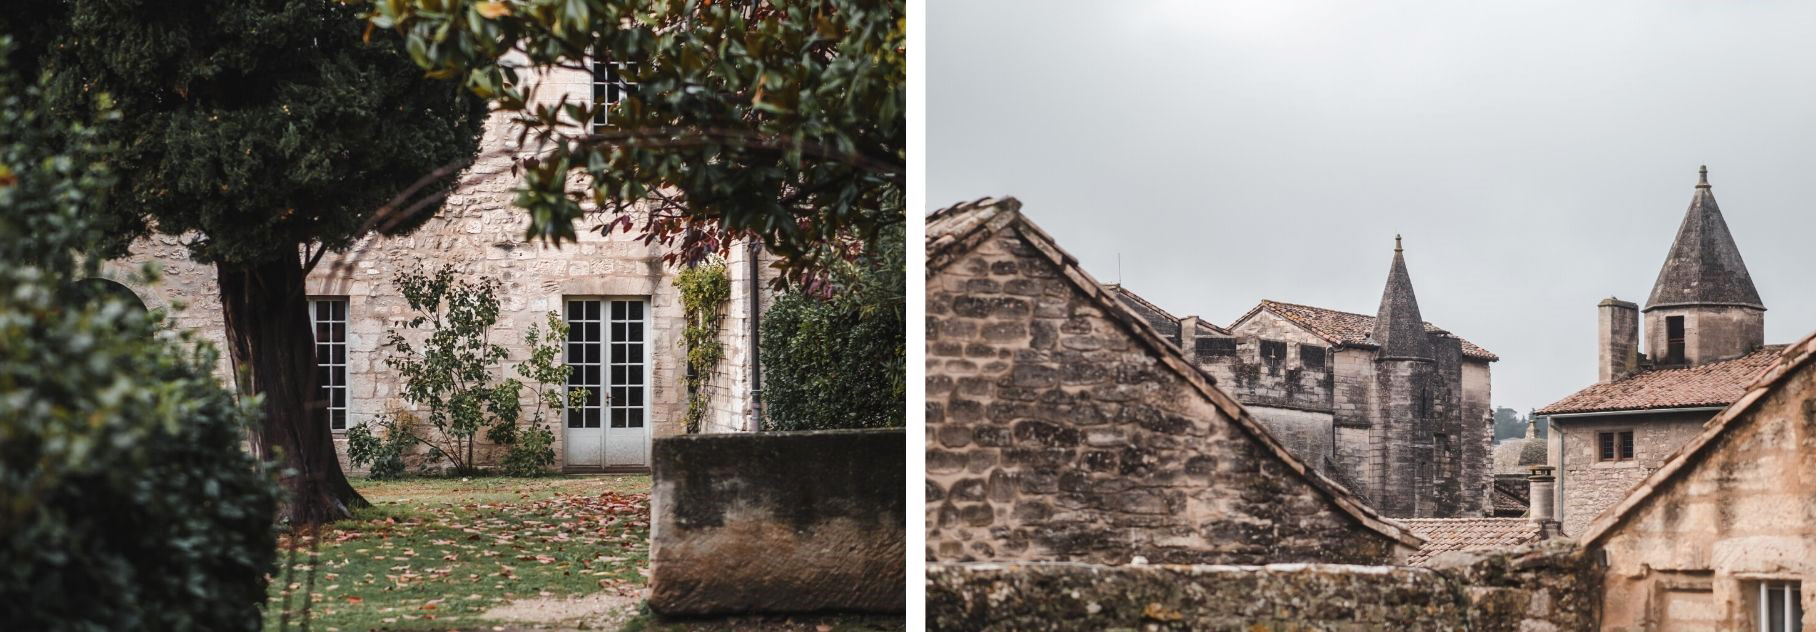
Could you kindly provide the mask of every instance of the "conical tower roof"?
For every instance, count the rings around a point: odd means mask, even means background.
[[[1423,322],[1405,263],[1400,238],[1397,234],[1394,255],[1371,337],[1379,347],[1378,360],[1401,359],[1430,359],[1429,345]]]
[[[1644,310],[1668,306],[1701,305],[1741,306],[1765,309],[1712,193],[1705,166],[1700,171],[1700,181]]]

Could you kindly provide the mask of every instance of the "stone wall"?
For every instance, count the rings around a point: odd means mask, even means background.
[[[1196,363],[1217,378],[1219,384],[1236,395],[1244,404],[1329,413],[1332,408],[1332,356],[1335,350],[1323,339],[1313,335],[1296,325],[1264,310],[1244,321],[1232,332],[1238,340],[1237,355],[1198,357]],[[1263,341],[1284,344],[1285,357],[1277,363],[1263,361],[1260,347]],[[1324,355],[1323,363],[1308,366],[1302,359],[1302,347]]]
[[[906,597],[906,449],[904,432],[898,429],[694,435],[657,439],[652,475],[650,608],[665,615],[700,615],[835,611],[902,612]]]
[[[1302,630],[1525,631],[1594,630],[1598,600],[1595,567],[1569,546],[1548,545],[1512,553],[1477,556],[1455,555],[1431,568],[1288,564],[1260,566],[1105,566],[1071,563],[930,564],[927,581],[929,630],[1185,630],[1298,631]]]
[[[1698,433],[1715,412],[1705,411],[1693,413],[1660,413],[1568,418],[1552,417],[1561,450],[1552,464],[1560,467],[1558,481],[1560,514],[1558,518],[1566,535],[1577,535],[1598,515],[1621,500],[1638,483],[1660,467],[1671,454]],[[1598,461],[1597,432],[1634,431],[1635,459],[1627,461]]]
[[[1668,335],[1666,317],[1683,315],[1685,331],[1685,362],[1691,366],[1738,357],[1757,349],[1764,344],[1764,310],[1750,308],[1696,305],[1690,306],[1657,308],[1645,312],[1645,336],[1648,358],[1657,363],[1666,362]]]
[[[400,270],[431,270],[450,263],[463,277],[488,277],[500,281],[501,314],[491,340],[509,349],[505,377],[516,376],[510,368],[529,355],[523,337],[530,325],[543,325],[547,313],[560,311],[567,296],[647,299],[646,363],[648,437],[683,433],[686,402],[684,351],[681,347],[682,308],[673,281],[676,269],[661,262],[662,251],[621,233],[603,237],[594,229],[597,220],[581,220],[578,243],[553,248],[524,241],[527,215],[511,203],[518,181],[511,169],[514,160],[534,152],[518,144],[507,114],[497,114],[488,122],[478,161],[463,174],[441,211],[410,235],[393,238],[365,237],[345,251],[326,255],[307,279],[311,297],[344,297],[348,302],[348,428],[390,411],[411,409],[399,396],[398,378],[384,363],[381,345],[389,331],[403,331],[408,339],[420,339],[424,332],[402,328],[412,315],[391,281]],[[110,263],[105,275],[120,281],[129,278],[128,271],[149,263],[163,275],[157,285],[128,284],[149,308],[172,308],[175,327],[196,331],[220,347],[225,339],[214,269],[191,261],[180,237],[156,235],[136,243],[129,258]],[[750,409],[748,367],[755,349],[748,339],[744,250],[740,244],[728,264],[734,287],[720,339],[727,352],[709,386],[711,416],[702,427],[716,431],[747,430]],[[592,98],[588,73],[565,71],[546,78],[537,99],[551,103],[563,95],[584,100]],[[558,413],[552,417],[559,467],[565,457],[563,427]],[[495,463],[494,448],[481,441],[478,462]],[[347,466],[344,432],[335,432],[343,466]],[[224,380],[231,375],[224,357],[218,371]],[[647,458],[647,435],[636,450]],[[763,266],[763,280],[773,278],[775,270]]]
[[[1816,364],[1805,363],[1735,419],[1668,480],[1651,482],[1650,496],[1594,544],[1607,558],[1605,630],[1616,632],[1665,629],[1761,629],[1756,623],[1760,582],[1802,582],[1794,594],[1802,603],[1804,630],[1816,625],[1816,528],[1816,463],[1809,456],[1816,453]]]
[[[1244,430],[1136,335],[1127,312],[1106,313],[1102,299],[1085,294],[1070,276],[1012,227],[997,233],[940,270],[927,283],[927,556],[932,561],[1049,560],[1125,563],[1140,555],[1156,562],[1219,562],[1328,561],[1379,563],[1393,558],[1396,541],[1361,524]]]

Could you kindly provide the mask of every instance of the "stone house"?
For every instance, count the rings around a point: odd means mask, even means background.
[[[936,211],[927,217],[926,518],[929,562],[1030,561],[1197,563],[1331,562],[1377,564],[1403,559],[1423,543],[1403,526],[1388,520],[1291,451],[1206,371],[1184,359],[1175,343],[1079,267],[1076,261],[1024,216],[1014,199],[985,199]]]
[[[1578,540],[1604,563],[1602,630],[1624,632],[1680,629],[1794,631],[1816,623],[1806,606],[1816,602],[1816,584],[1804,585],[1816,572],[1816,442],[1816,334],[1777,352],[1739,397],[1691,436],[1611,509],[1584,527]]]
[[[1701,431],[1713,414],[1741,398],[1756,375],[1775,362],[1781,347],[1763,345],[1765,309],[1713,195],[1704,168],[1693,197],[1645,308],[1610,297],[1598,305],[1598,382],[1536,411],[1549,422],[1548,462],[1559,469],[1556,511],[1567,535],[1578,535],[1591,520],[1625,496],[1630,488],[1662,466],[1670,454]],[[1645,316],[1643,353],[1640,317]]]
[[[1119,286],[1117,295],[1242,404],[1299,458],[1359,494],[1385,514],[1396,517],[1477,517],[1492,514],[1490,443],[1492,436],[1490,364],[1499,357],[1422,319],[1398,237],[1380,307],[1374,316],[1265,299],[1226,328],[1214,327],[1195,316],[1177,317]]]
[[[331,427],[346,468],[346,429],[409,406],[400,399],[398,376],[383,363],[386,332],[403,331],[412,314],[391,280],[401,270],[432,270],[449,263],[465,278],[487,277],[499,281],[500,319],[490,338],[510,351],[505,375],[529,354],[523,335],[553,312],[571,327],[563,359],[575,367],[569,384],[590,388],[593,400],[552,415],[557,467],[569,471],[644,471],[649,465],[651,438],[684,433],[688,394],[684,380],[686,351],[681,345],[684,313],[674,281],[679,269],[664,263],[662,250],[621,232],[606,236],[578,226],[579,241],[556,249],[524,240],[528,217],[511,203],[518,179],[511,168],[515,159],[536,153],[534,147],[520,145],[509,115],[500,113],[487,122],[478,161],[465,171],[440,211],[412,234],[394,238],[367,236],[346,250],[325,256],[307,278],[328,411],[322,422]],[[732,289],[718,336],[725,354],[704,389],[710,411],[700,426],[705,433],[754,430],[759,412],[756,320],[773,301],[766,282],[774,278],[772,254],[739,243],[725,262]],[[130,258],[109,264],[109,278],[127,280],[125,271],[150,263],[162,273],[158,285],[129,287],[148,308],[185,307],[172,313],[176,327],[197,331],[220,347],[225,343],[214,269],[191,261],[180,237],[157,235],[134,244]],[[539,100],[615,98],[626,88],[602,62],[596,72],[561,70],[543,78]],[[493,448],[481,439],[479,464],[494,463]]]

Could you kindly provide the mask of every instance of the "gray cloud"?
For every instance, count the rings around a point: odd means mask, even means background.
[[[1495,403],[1525,410],[1552,402],[1594,380],[1595,303],[1610,295],[1643,303],[1691,197],[1698,164],[1708,164],[1715,193],[1766,304],[1768,342],[1789,342],[1816,329],[1816,256],[1806,244],[1816,235],[1809,176],[1816,167],[1816,3],[1568,2],[1480,3],[1407,2],[1017,2],[930,0],[927,13],[927,198],[935,207],[988,195],[1012,195],[1100,280],[1122,282],[1165,308],[1227,324],[1263,297],[1373,314],[1386,276],[1394,233],[1405,234],[1409,268],[1426,318],[1502,355],[1495,367]]]

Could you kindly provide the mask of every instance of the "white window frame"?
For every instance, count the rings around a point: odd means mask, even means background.
[[[1758,582],[1758,613],[1759,617],[1757,629],[1763,632],[1801,632],[1801,597],[1800,582],[1796,581],[1763,579]],[[1771,610],[1769,597],[1775,592],[1783,593],[1784,599],[1783,604],[1784,628],[1774,629],[1771,625]]]
[[[567,428],[649,428],[652,389],[650,366],[650,300],[641,296],[564,296],[564,318],[570,329],[569,338],[564,343],[563,361],[573,368],[566,386],[570,390],[581,387],[599,392],[598,404],[584,403],[580,410],[599,409],[597,425],[583,417],[580,426],[571,425],[571,404],[563,408],[563,426]],[[574,341],[576,325],[598,325],[598,335],[589,340]],[[642,327],[635,342],[614,332],[614,325],[624,325],[627,330],[633,324]],[[613,310],[615,304],[634,305],[642,312],[634,317],[617,317]],[[634,366],[638,376],[636,383],[628,384],[614,376],[614,370],[623,368],[627,377]],[[598,380],[576,382],[575,377],[588,368],[597,368]],[[627,347],[623,360],[614,360],[614,354],[621,345],[638,345],[634,354]],[[572,317],[574,304],[581,304],[581,318]],[[587,305],[597,306],[597,316],[592,316]],[[635,398],[629,396],[632,388],[639,389]],[[576,351],[575,344],[585,345]]]
[[[318,383],[325,405],[323,417],[332,433],[343,433],[348,429],[350,396],[347,363],[348,358],[347,337],[350,303],[347,296],[320,296],[307,298],[311,329],[315,371],[324,372],[328,380]],[[318,333],[324,325],[331,329],[335,325],[340,325],[340,334],[337,341],[318,342]],[[335,405],[333,396],[336,391],[341,395],[340,405]],[[327,315],[321,314],[321,306],[327,306]],[[334,353],[337,349],[339,354],[337,363]]]
[[[591,65],[592,75],[592,96],[594,105],[604,105],[594,110],[593,118],[588,128],[594,133],[598,133],[611,127],[609,112],[628,97],[636,93],[637,83],[630,77],[636,66],[635,62],[614,61],[606,60],[603,49],[597,53]]]

